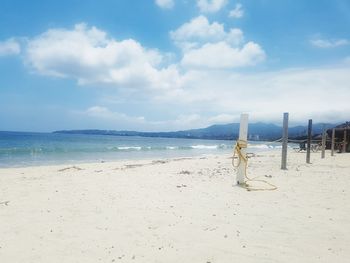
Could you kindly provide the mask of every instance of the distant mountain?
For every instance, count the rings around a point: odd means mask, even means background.
[[[204,128],[170,132],[148,132],[126,131],[102,130],[90,129],[92,130],[68,130],[56,131],[53,133],[76,134],[110,135],[119,136],[130,136],[153,137],[178,138],[208,139],[219,139],[221,140],[226,139],[228,140],[237,139],[239,131],[239,123],[232,123],[230,124],[214,125]],[[282,127],[272,124],[259,122],[249,124],[248,129],[248,139],[253,140],[276,140],[282,137]],[[302,137],[306,135],[307,131],[307,126],[296,126],[289,128],[289,137],[292,138]],[[313,124],[313,134],[320,134],[323,128],[323,124]],[[334,127],[336,124],[326,124],[326,129]]]

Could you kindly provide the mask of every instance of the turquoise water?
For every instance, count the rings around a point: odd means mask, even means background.
[[[94,162],[129,159],[171,158],[173,157],[196,156],[204,154],[227,153],[231,153],[235,141],[217,140],[180,139],[174,138],[155,138],[120,136],[94,135],[64,134],[42,133],[0,132],[0,167],[14,167],[83,162]],[[279,147],[278,144],[272,145],[259,142],[252,142],[249,147],[251,152]]]

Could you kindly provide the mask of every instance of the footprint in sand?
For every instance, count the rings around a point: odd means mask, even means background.
[[[68,167],[60,169],[57,171],[62,172],[68,170],[84,170],[82,168],[75,166],[70,166],[72,167]]]

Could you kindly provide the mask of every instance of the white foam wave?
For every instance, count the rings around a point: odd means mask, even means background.
[[[277,149],[282,149],[282,146],[280,145],[278,145],[273,148]]]
[[[264,144],[248,144],[248,148],[263,149],[268,149],[273,148],[273,146]]]
[[[173,146],[172,146],[166,146],[166,149],[169,150],[175,150],[180,148]]]
[[[141,150],[142,148],[138,146],[120,146],[116,148],[119,150]]]
[[[218,145],[192,145],[191,148],[194,149],[217,149],[218,147]]]

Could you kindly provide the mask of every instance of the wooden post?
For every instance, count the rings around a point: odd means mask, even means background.
[[[347,128],[344,128],[344,134],[343,143],[342,152],[345,153],[346,152],[346,148],[347,140],[346,142],[347,132]]]
[[[282,153],[281,168],[282,170],[286,170],[287,168],[287,156],[288,138],[288,123],[289,115],[288,113],[284,113],[283,116],[283,128],[282,145]]]
[[[311,144],[312,128],[312,119],[309,119],[308,124],[308,130],[307,145],[306,162],[306,163],[310,163],[310,156]]]
[[[333,127],[332,131],[331,146],[331,156],[334,156],[334,152],[335,142],[335,130]]]
[[[325,158],[325,154],[326,134],[325,124],[323,124],[322,139],[322,146],[321,157],[322,159]]]
[[[248,114],[241,114],[240,122],[239,135],[239,140],[242,141],[247,142],[248,128]],[[237,179],[237,184],[243,184],[245,183],[246,165],[246,164],[242,159],[237,169],[237,174],[236,181]],[[241,151],[242,155],[245,156],[246,156],[246,148],[242,148]]]

